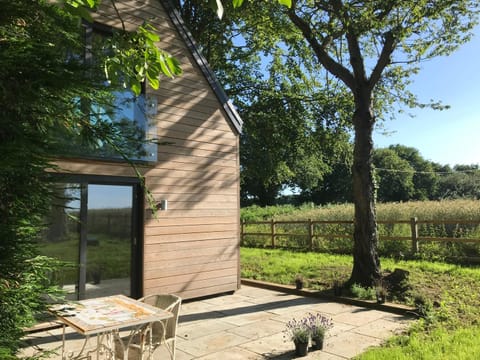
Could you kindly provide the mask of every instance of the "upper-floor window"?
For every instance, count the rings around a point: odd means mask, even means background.
[[[112,34],[112,29],[96,24],[92,25],[88,24],[85,28],[85,52],[82,56],[88,69],[98,76],[96,93],[97,97],[93,96],[75,100],[80,108],[87,114],[86,122],[79,127],[79,132],[60,140],[65,142],[63,149],[64,155],[86,158],[121,159],[125,157],[135,161],[157,161],[156,127],[154,123],[154,116],[156,109],[156,103],[145,95],[145,86],[140,95],[136,96],[131,90],[123,87],[119,84],[115,85],[109,83],[101,70],[103,58],[108,55],[109,50],[108,41]]]

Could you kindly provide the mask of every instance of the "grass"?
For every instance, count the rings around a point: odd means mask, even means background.
[[[422,307],[425,317],[409,330],[408,336],[401,336],[393,339],[383,348],[370,350],[358,358],[363,359],[467,359],[480,358],[480,281],[480,268],[417,260],[395,262],[391,259],[381,259],[382,269],[391,271],[398,267],[410,272],[409,281],[411,288],[403,299],[397,298],[393,301],[414,305],[415,300],[422,299]],[[241,248],[241,272],[243,277],[283,284],[293,284],[297,274],[303,275],[307,287],[320,290],[331,288],[335,280],[348,280],[352,266],[352,256],[317,253],[307,253],[282,250],[270,250]]]
[[[449,331],[443,328],[438,328],[427,334],[417,334],[408,338],[404,336],[398,338],[381,348],[372,349],[356,358],[360,360],[408,360],[412,359],[435,360],[439,360],[443,359],[447,360],[480,359],[480,327],[474,326],[468,328]]]
[[[95,237],[98,239],[98,246],[88,246],[87,255],[87,281],[91,281],[91,275],[92,271],[97,271],[100,267],[102,279],[107,279],[128,277],[130,273],[130,262],[131,252],[129,239],[121,239],[99,234]],[[39,244],[39,250],[42,255],[49,256],[68,263],[57,276],[60,283],[65,284],[76,283],[78,276],[78,270],[76,266],[78,263],[79,249],[78,240],[72,239],[66,239],[62,241],[45,243]]]

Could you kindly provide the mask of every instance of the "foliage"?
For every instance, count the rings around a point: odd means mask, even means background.
[[[375,186],[371,166],[373,145],[372,134],[375,123],[387,113],[392,103],[401,102],[409,106],[424,106],[407,89],[410,75],[417,72],[419,62],[436,56],[449,54],[470,38],[471,30],[476,23],[479,6],[478,2],[468,0],[452,2],[448,1],[433,2],[427,1],[372,1],[365,2],[347,1],[293,1],[289,9],[268,6],[270,15],[262,19],[261,12],[256,13],[253,20],[263,19],[256,22],[258,38],[270,47],[281,42],[289,45],[292,38],[303,44],[308,43],[307,49],[327,71],[341,82],[349,91],[355,105],[351,120],[355,133],[353,165],[353,198],[355,203],[354,262],[351,281],[369,285],[379,276],[379,264],[376,247],[377,241],[375,210]],[[279,39],[275,36],[283,29],[292,29]],[[431,108],[441,108],[440,104],[430,103]],[[309,71],[309,62],[303,62],[304,68]]]
[[[44,302],[47,296],[53,300],[63,296],[62,292],[52,280],[52,274],[58,270],[62,265],[60,262],[41,256],[37,256],[30,259],[25,259],[21,271],[12,274],[2,275],[0,281],[0,356],[3,352],[6,357],[14,354],[20,343],[20,339],[23,335],[23,328],[33,325],[35,321],[35,314],[46,310]]]
[[[407,161],[399,157],[396,152],[390,149],[378,149],[374,155],[373,160],[377,177],[377,181],[376,182],[378,187],[377,194],[377,200],[382,202],[393,201],[407,201],[412,198],[415,190],[413,180],[414,170]]]
[[[158,89],[160,85],[160,75],[163,74],[171,78],[182,73],[179,61],[165,51],[159,48],[156,44],[161,40],[155,29],[151,24],[146,24],[139,27],[135,32],[131,33],[124,30],[121,32],[115,32],[110,42],[111,54],[107,58],[105,62],[105,70],[106,78],[113,82],[123,81],[124,87],[129,88],[137,95],[141,94],[142,83],[146,82],[154,89]]]
[[[280,191],[288,186],[302,192],[298,201],[312,201],[319,203],[353,201],[351,167],[353,160],[352,147],[348,140],[350,134],[343,131],[351,125],[351,115],[354,111],[353,98],[345,86],[330,76],[319,66],[314,49],[305,44],[304,37],[286,16],[296,7],[307,8],[307,4],[296,2],[285,7],[275,6],[276,1],[257,4],[246,2],[240,7],[239,2],[224,2],[226,16],[220,21],[198,0],[176,1],[177,6],[211,66],[242,114],[244,125],[241,142],[242,204],[274,204]],[[386,169],[378,170],[376,174],[380,180],[379,197],[381,201],[436,199],[438,177],[434,172],[434,164],[422,159],[416,149],[397,145],[388,148],[396,154],[396,162],[401,162],[403,167],[391,169],[392,163]],[[373,108],[377,119],[386,117],[391,103],[400,99],[410,106],[424,106],[406,88],[409,82],[404,76],[416,73],[416,57],[413,62],[388,64],[385,76],[377,86]],[[367,34],[369,12],[380,11],[383,5],[374,5],[355,20],[367,22],[363,30]],[[369,63],[377,55],[370,45],[361,50]],[[394,195],[387,185],[393,176],[397,184]],[[348,67],[348,57],[339,57],[333,58]],[[384,25],[395,20],[390,18],[386,7]],[[344,45],[340,36],[332,44],[340,43],[340,49]],[[354,10],[347,5],[347,13],[354,15]],[[401,66],[411,67],[411,72],[401,70]],[[375,30],[364,38],[378,35]],[[461,196],[458,192],[448,191],[453,196]],[[212,7],[217,8],[219,2],[212,2]],[[433,107],[439,108],[438,104],[432,102]],[[403,12],[409,5],[401,6]]]
[[[297,211],[297,208],[292,205],[273,206],[261,207],[253,205],[248,207],[242,208],[240,216],[241,220],[246,221],[258,221],[270,219],[277,217],[280,215],[291,213]]]
[[[334,326],[331,318],[325,316],[319,313],[314,314],[309,312],[307,315],[307,322],[310,332],[311,338],[323,338],[327,330]]]
[[[156,45],[161,40],[155,28],[151,25],[146,23],[132,32],[126,31],[124,20],[119,16],[119,20],[123,26],[121,31],[116,30],[110,44],[111,51],[104,63],[104,67],[106,78],[113,83],[123,83],[124,87],[129,88],[138,96],[141,93],[142,83],[147,83],[154,89],[158,89],[160,84],[159,78],[161,74],[172,78],[176,75],[180,75],[182,72],[179,61]],[[102,0],[60,0],[59,3],[63,5],[63,10],[77,18],[81,18],[90,23],[94,22],[91,13],[99,7]],[[118,14],[117,4],[115,0],[110,2]]]
[[[0,345],[7,353],[14,355],[18,346],[23,327],[31,322],[35,312],[41,309],[44,299],[41,295],[45,293],[49,285],[43,275],[51,264],[43,258],[36,262],[35,240],[43,226],[42,215],[48,210],[50,189],[47,184],[51,177],[43,170],[50,166],[47,156],[55,151],[56,145],[48,131],[64,123],[66,117],[72,114],[72,98],[84,92],[83,82],[73,74],[83,72],[83,67],[73,59],[67,62],[68,50],[78,49],[78,22],[57,9],[42,2],[16,1],[3,3],[0,18],[0,37],[1,41],[0,72],[0,166],[0,284],[2,293],[0,297],[1,315],[0,332]]]
[[[375,289],[371,287],[369,287],[365,288],[358,284],[352,284],[352,285],[349,290],[350,290],[352,297],[362,299],[371,300],[375,299],[376,293]]]
[[[0,352],[3,357],[14,356],[18,346],[23,327],[31,323],[35,313],[43,308],[46,299],[43,295],[50,291],[49,275],[59,263],[37,256],[36,242],[44,227],[44,218],[51,203],[51,177],[46,170],[54,168],[51,158],[61,153],[66,139],[80,139],[76,142],[95,147],[105,142],[125,157],[123,132],[105,116],[104,110],[114,108],[112,93],[118,89],[114,83],[109,87],[105,86],[103,61],[88,64],[80,54],[84,54],[85,50],[79,17],[88,18],[86,9],[96,5],[99,1],[89,0],[68,0],[63,8],[51,1],[36,0],[21,0],[17,1],[3,1],[0,17],[0,160],[0,305]],[[141,28],[142,36],[130,39],[137,44],[125,42],[124,54],[141,43],[144,50],[153,45],[157,38],[152,36],[150,27]],[[117,73],[128,83],[129,72]],[[145,61],[136,69],[142,72]],[[145,78],[153,78],[153,74],[149,73]],[[148,61],[164,61],[157,58]]]
[[[298,320],[295,318],[287,322],[286,327],[284,331],[285,336],[289,339],[295,342],[304,343],[308,343],[310,336],[310,330],[307,318],[303,318]]]
[[[290,340],[300,343],[308,343],[311,338],[324,338],[325,332],[333,326],[332,319],[325,316],[319,313],[314,314],[309,312],[306,316],[298,320],[294,318],[287,322],[286,327],[284,331],[284,335]]]
[[[452,171],[448,171],[442,174],[442,176],[438,180],[438,185],[436,191],[436,198],[441,199],[452,199],[461,198],[480,199],[480,170],[478,166],[479,165],[465,166],[456,165]]]
[[[315,78],[321,70],[308,48],[295,35],[290,39],[291,27],[284,28],[286,22],[268,7],[257,8],[248,4],[239,11],[233,11],[229,2],[225,5],[228,16],[220,21],[211,13],[205,11],[200,0],[177,1],[177,6],[212,68],[241,113],[244,123],[241,138],[241,195],[243,203],[257,203],[263,206],[273,204],[281,191],[286,187],[312,189],[322,183],[322,178],[331,172],[333,164],[344,161],[349,149],[348,145],[349,137],[346,124],[347,115],[352,107],[351,98],[343,93],[335,93],[332,89],[333,83],[327,86]],[[277,28],[277,32],[265,34],[256,30],[260,18],[265,18],[269,29]],[[297,57],[303,57],[308,66],[302,65]],[[276,43],[282,35],[286,44]]]

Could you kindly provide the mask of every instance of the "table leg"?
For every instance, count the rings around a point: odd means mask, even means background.
[[[66,326],[64,323],[62,326],[62,360],[64,360],[66,359],[65,354],[65,330]]]

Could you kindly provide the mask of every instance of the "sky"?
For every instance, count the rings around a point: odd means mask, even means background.
[[[450,105],[450,109],[441,111],[426,109],[407,110],[416,116],[412,118],[405,114],[398,114],[394,120],[386,120],[383,124],[384,129],[374,132],[374,143],[376,148],[387,147],[392,144],[400,144],[418,149],[424,159],[444,165],[451,165],[460,164],[467,165],[476,164],[480,166],[480,25],[475,30],[475,35],[470,42],[463,45],[455,52],[449,56],[434,59],[422,64],[420,72],[412,78],[413,82],[409,89],[418,96],[420,101],[427,102],[431,99]],[[388,136],[382,135],[383,131],[389,132]]]

